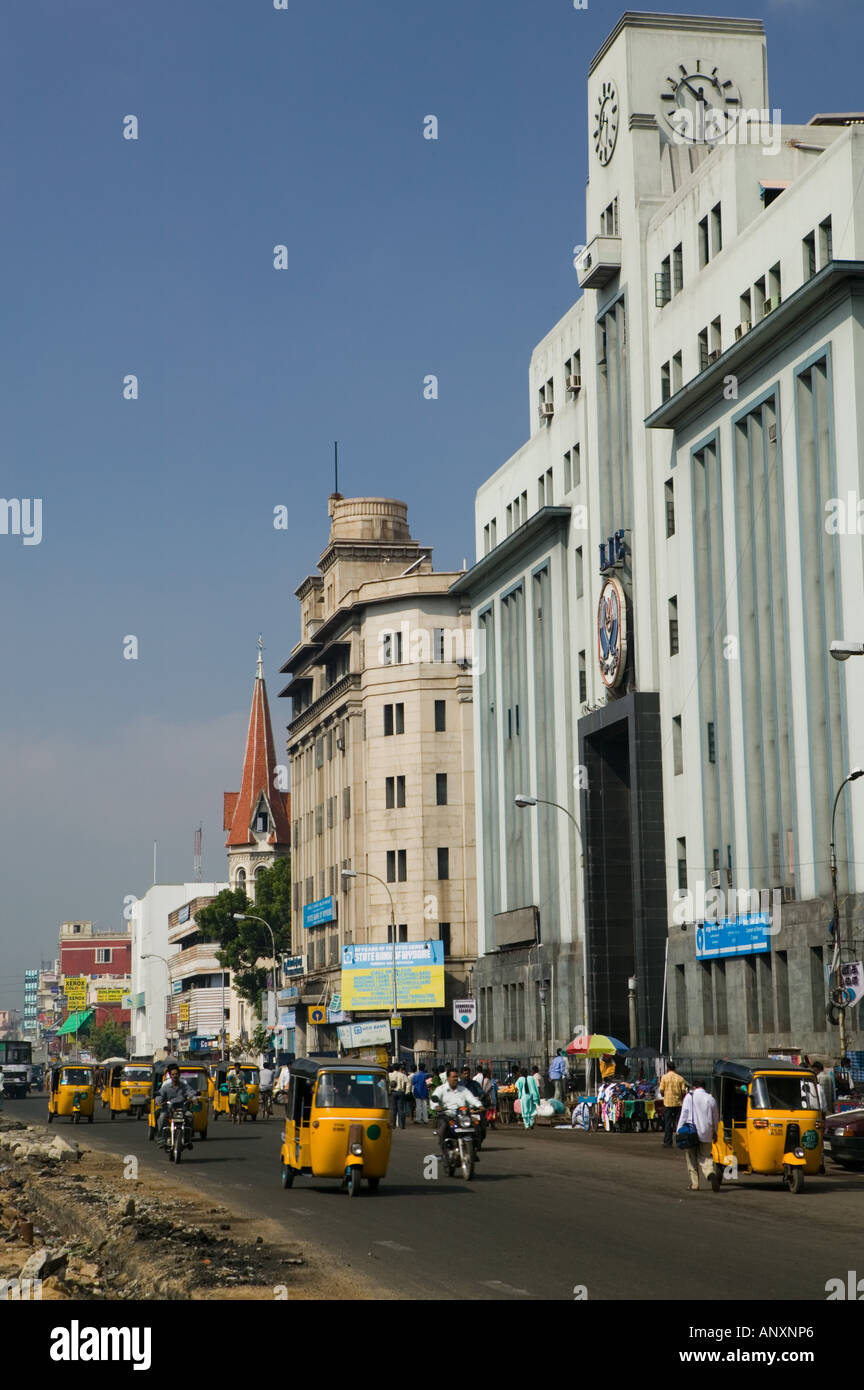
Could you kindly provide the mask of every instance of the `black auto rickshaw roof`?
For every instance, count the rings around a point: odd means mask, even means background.
[[[812,1072],[812,1068],[804,1063],[795,1063],[785,1059],[761,1058],[738,1059],[740,1060],[720,1059],[715,1061],[713,1075],[717,1077],[728,1077],[737,1081],[750,1083],[756,1074],[767,1072],[790,1072],[795,1073]]]
[[[341,1071],[355,1073],[359,1071],[367,1072],[375,1070],[386,1071],[377,1063],[362,1062],[357,1059],[349,1059],[305,1057],[296,1058],[289,1068],[292,1077],[296,1076],[311,1081],[315,1080],[321,1071]]]

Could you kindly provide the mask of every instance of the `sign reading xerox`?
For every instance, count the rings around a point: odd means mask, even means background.
[[[329,896],[303,906],[303,927],[307,929],[328,923],[335,920],[336,916],[335,904],[333,896]]]
[[[393,1010],[393,944],[348,944],[342,949],[341,999],[343,1010]],[[441,939],[400,943],[396,944],[397,982],[397,1006],[404,1009],[421,1008],[440,1008],[444,1006],[444,946]]]
[[[726,918],[716,922],[707,921],[698,925],[696,931],[696,956],[700,959],[731,957],[769,951],[770,919],[768,913],[758,913]]]

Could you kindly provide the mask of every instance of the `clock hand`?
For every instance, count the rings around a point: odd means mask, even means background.
[[[691,83],[685,79],[681,84],[685,87],[695,96],[697,100],[707,105],[707,100],[701,87],[698,92],[693,87]]]

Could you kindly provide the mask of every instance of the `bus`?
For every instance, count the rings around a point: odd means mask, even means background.
[[[22,1040],[0,1039],[0,1071],[3,1077],[3,1093],[10,1098],[24,1098],[28,1093],[31,1082],[32,1054],[32,1042]]]

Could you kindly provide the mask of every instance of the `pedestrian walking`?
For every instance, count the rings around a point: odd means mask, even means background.
[[[673,1148],[673,1135],[678,1128],[683,1100],[687,1091],[687,1082],[675,1069],[674,1062],[670,1057],[667,1070],[661,1078],[657,1088],[664,1105],[664,1133],[663,1146]]]
[[[527,1074],[520,1069],[517,1073],[515,1085],[519,1100],[523,1124],[526,1129],[531,1129],[534,1125],[534,1113],[540,1100],[540,1093],[535,1077]]]
[[[821,1099],[824,1100],[823,1113],[830,1115],[834,1113],[836,1094],[835,1084],[832,1071],[818,1061],[814,1061],[812,1065],[817,1074],[816,1078],[821,1094]]]
[[[716,1099],[706,1091],[701,1084],[697,1084],[685,1095],[677,1128],[679,1133],[685,1125],[695,1128],[696,1142],[685,1148],[690,1190],[698,1192],[700,1168],[712,1191],[719,1192],[720,1176],[715,1172],[712,1155],[712,1145],[718,1135],[719,1113]]]
[[[405,1128],[406,1091],[408,1083],[404,1070],[394,1062],[388,1076],[390,1094],[391,1122],[394,1128]]]
[[[533,1079],[537,1088],[538,1100],[543,1098],[544,1090],[544,1083],[539,1063],[536,1063],[532,1070]]]
[[[427,1124],[429,1117],[428,1103],[429,1091],[429,1079],[422,1062],[411,1078],[411,1083],[415,1104],[414,1123]]]
[[[549,1080],[553,1082],[555,1098],[566,1104],[566,1079],[568,1067],[565,1053],[562,1048],[551,1061],[548,1072]]]

